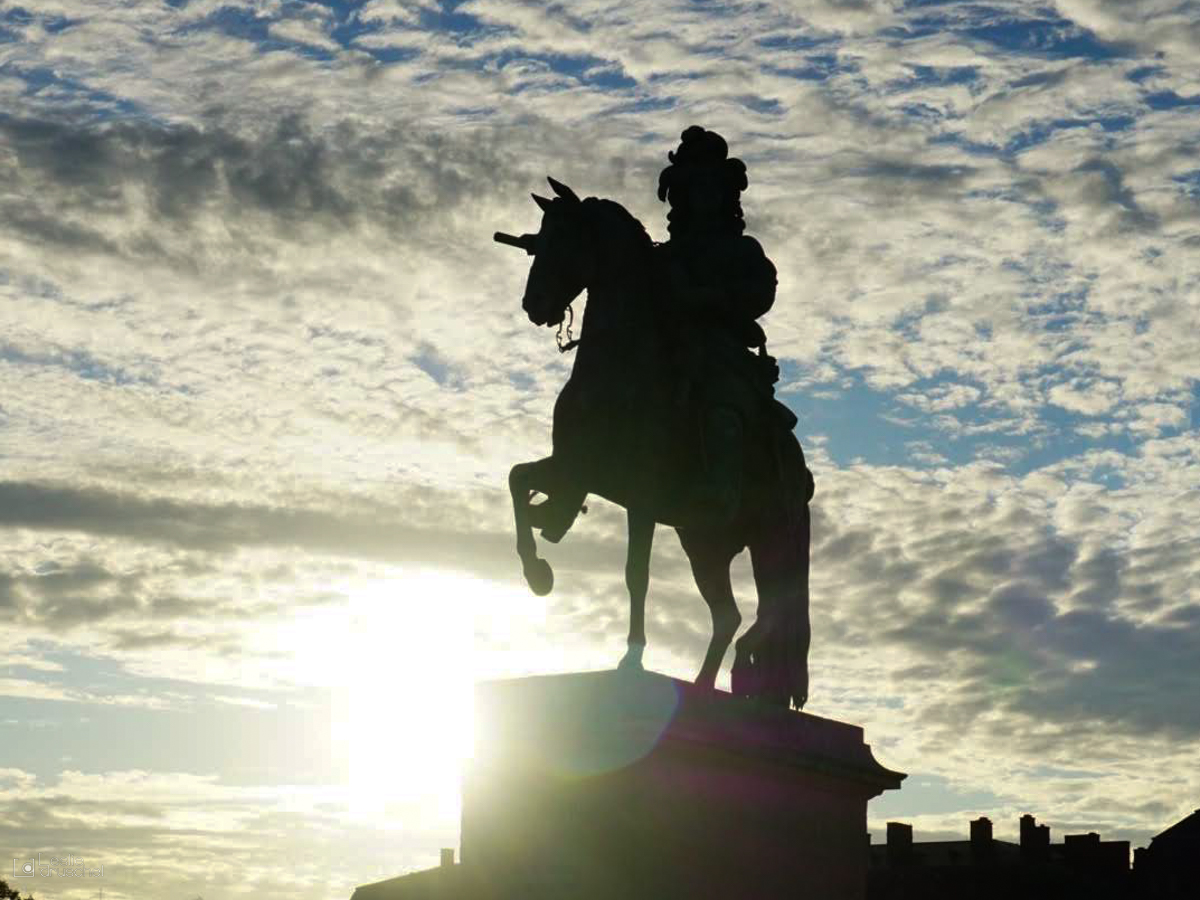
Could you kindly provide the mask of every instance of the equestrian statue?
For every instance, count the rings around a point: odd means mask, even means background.
[[[712,637],[695,683],[711,688],[741,621],[729,578],[732,558],[748,547],[758,596],[757,619],[737,641],[731,675],[732,692],[802,709],[808,696],[810,500],[815,486],[793,429],[797,419],[773,394],[779,372],[757,320],[774,305],[777,271],[755,239],[746,235],[740,195],[748,186],[745,163],[729,156],[726,141],[717,133],[692,125],[659,177],[658,198],[669,205],[667,242],[653,243],[641,223],[614,200],[583,198],[550,177],[554,199],[533,195],[543,214],[538,233],[515,236],[497,232],[494,240],[524,249],[533,258],[521,306],[535,325],[559,328],[559,349],[576,351],[571,373],[554,406],[551,457],[514,466],[509,477],[517,535],[517,550],[528,585],[541,596],[553,589],[553,571],[537,554],[534,528],[551,543],[563,539],[592,493],[626,508],[629,529],[625,575],[630,598],[630,628],[622,668],[640,668],[645,644],[644,611],[653,536],[657,523],[674,527],[712,617]],[[572,303],[586,289],[586,316],[577,340],[571,339]]]

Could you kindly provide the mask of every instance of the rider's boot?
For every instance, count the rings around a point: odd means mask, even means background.
[[[540,529],[541,536],[550,543],[558,543],[571,527],[580,512],[587,510],[584,504],[586,493],[572,490],[560,490],[551,495],[541,503],[531,507],[529,512],[531,526]]]

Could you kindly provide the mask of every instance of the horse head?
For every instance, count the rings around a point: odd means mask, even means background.
[[[591,268],[592,254],[587,235],[585,204],[571,189],[552,178],[547,178],[557,197],[550,199],[534,194],[533,198],[544,213],[538,234],[515,237],[498,232],[494,237],[496,241],[521,248],[534,257],[521,306],[535,325],[556,326],[563,320],[567,306],[586,288]]]

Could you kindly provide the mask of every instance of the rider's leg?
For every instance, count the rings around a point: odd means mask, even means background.
[[[718,405],[707,410],[704,417],[703,432],[705,467],[705,478],[701,493],[702,502],[711,525],[722,525],[732,521],[741,505],[744,461],[744,428],[740,414],[733,407]]]

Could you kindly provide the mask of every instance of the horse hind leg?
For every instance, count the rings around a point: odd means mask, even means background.
[[[761,621],[756,620],[738,640],[735,645],[734,659],[731,669],[731,693],[740,696],[757,696],[760,692],[755,666],[756,651],[761,639],[763,627]]]
[[[731,585],[730,567],[734,554],[702,541],[697,541],[680,532],[680,538],[690,563],[696,584],[711,613],[713,632],[700,670],[695,679],[696,685],[712,689],[727,651],[742,621]]]

